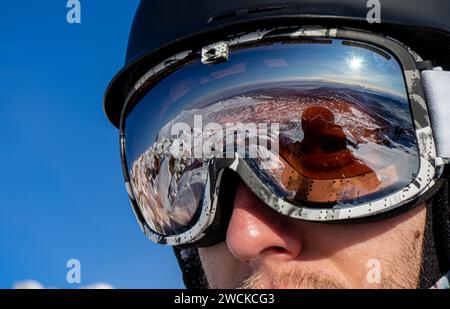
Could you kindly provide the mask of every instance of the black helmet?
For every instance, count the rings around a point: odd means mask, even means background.
[[[129,40],[125,66],[116,76],[107,89],[104,100],[105,113],[114,126],[119,127],[120,116],[126,97],[135,83],[149,68],[165,59],[169,55],[190,48],[203,46],[212,39],[218,41],[228,34],[234,34],[267,26],[293,25],[317,25],[331,27],[349,27],[380,33],[401,41],[427,60],[450,71],[450,0],[381,0],[381,23],[369,23],[366,18],[373,2],[365,0],[341,0],[337,1],[325,0],[170,0],[160,1],[142,0],[137,10]],[[434,198],[440,207],[433,207],[433,231],[441,270],[448,270],[450,263],[450,213],[448,199],[449,187],[446,181]],[[204,286],[201,266],[196,249],[179,250],[174,249],[182,270],[186,286],[192,288]]]
[[[117,127],[125,97],[136,80],[142,76],[149,67],[163,60],[166,56],[182,50],[187,46],[200,46],[212,37],[217,41],[228,32],[234,33],[253,28],[259,28],[264,25],[296,24],[347,27],[351,27],[368,30],[397,38],[424,57],[445,68],[450,68],[450,43],[450,1],[446,0],[401,0],[381,1],[381,23],[368,24],[367,15],[370,9],[367,0],[231,0],[172,0],[160,1],[142,0],[136,13],[129,40],[125,67],[118,73],[109,86],[104,99],[104,109],[109,120]]]

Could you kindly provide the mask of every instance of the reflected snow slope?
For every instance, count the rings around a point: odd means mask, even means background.
[[[347,85],[313,82],[302,83],[296,82],[250,91],[191,109],[182,111],[160,130],[154,143],[131,164],[130,172],[134,193],[143,214],[152,229],[160,234],[169,235],[185,231],[198,213],[198,206],[202,196],[207,176],[206,158],[222,155],[230,142],[249,148],[246,142],[252,137],[226,139],[227,135],[234,134],[232,130],[225,130],[226,126],[237,129],[239,124],[279,123],[279,133],[280,156],[268,158],[277,161],[277,167],[269,170],[262,168],[263,158],[248,159],[260,177],[264,179],[278,195],[294,203],[318,205],[322,203],[328,207],[345,207],[348,203],[357,204],[400,189],[410,183],[418,169],[418,151],[408,102],[392,95],[358,87],[351,88]],[[201,116],[203,130],[194,130],[172,135],[173,125],[183,123],[194,129],[194,116]],[[193,158],[193,148],[208,144],[208,153],[199,158]],[[273,143],[278,136],[269,133],[267,139]],[[269,151],[260,145],[257,148],[258,154]],[[207,127],[209,123],[219,124],[223,127]],[[288,171],[294,175],[287,178]],[[313,116],[306,117],[307,112]]]

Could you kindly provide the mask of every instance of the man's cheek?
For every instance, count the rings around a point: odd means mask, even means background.
[[[248,275],[250,270],[245,263],[242,263],[233,257],[224,241],[222,243],[209,247],[198,249],[200,259],[207,279],[211,288],[233,288],[237,285]]]

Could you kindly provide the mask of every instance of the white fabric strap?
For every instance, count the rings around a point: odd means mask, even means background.
[[[444,71],[439,67],[432,70],[426,70],[422,72],[422,81],[425,89],[425,93],[427,101],[428,111],[430,115],[433,132],[436,146],[437,156],[446,159],[450,159],[450,71]]]

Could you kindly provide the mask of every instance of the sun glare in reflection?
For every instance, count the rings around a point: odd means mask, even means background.
[[[360,71],[362,67],[364,62],[362,58],[361,57],[353,56],[347,60],[348,67],[353,71]]]

